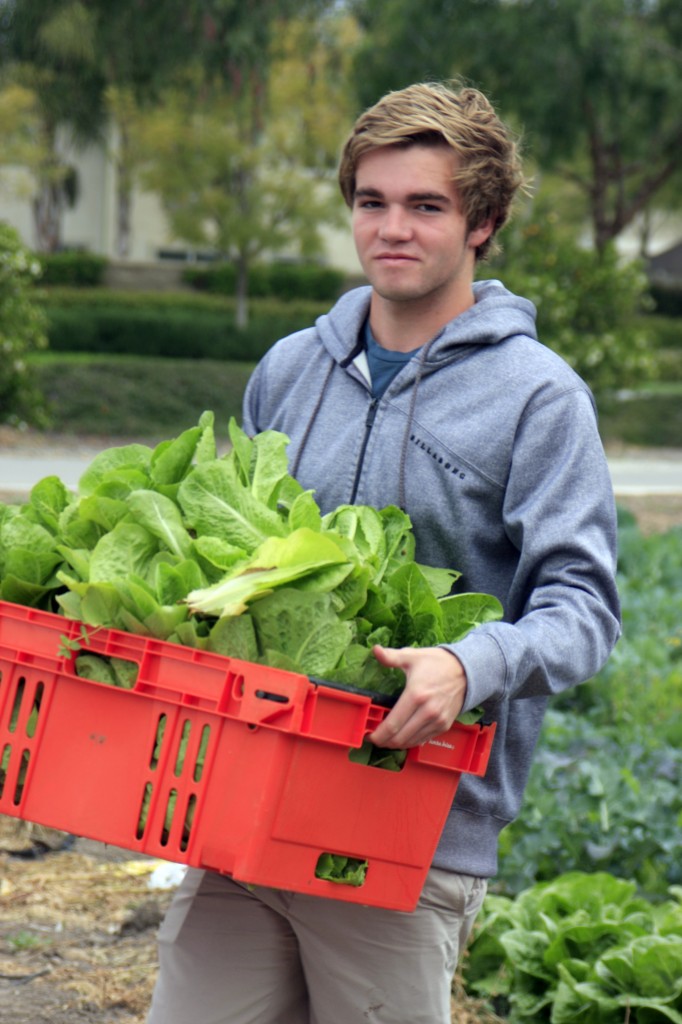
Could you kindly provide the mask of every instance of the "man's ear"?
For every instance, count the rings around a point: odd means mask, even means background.
[[[467,240],[470,248],[477,249],[488,240],[492,233],[494,228],[494,218],[490,217],[476,228],[470,231]]]

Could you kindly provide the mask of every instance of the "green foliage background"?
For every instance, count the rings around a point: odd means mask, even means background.
[[[8,226],[0,222],[0,422],[16,425],[24,418],[39,424],[44,422],[44,414],[42,396],[28,367],[26,360],[29,355],[46,347],[47,343],[45,317],[35,302],[32,287],[40,272],[39,264],[21,243],[18,233]]]
[[[615,390],[641,385],[643,381],[656,378],[658,371],[658,354],[642,324],[641,313],[652,308],[643,268],[636,262],[623,262],[612,246],[600,254],[581,245],[561,231],[558,216],[540,204],[521,219],[505,240],[505,248],[492,267],[511,290],[533,300],[538,310],[538,334],[542,342],[563,356],[599,396]]]

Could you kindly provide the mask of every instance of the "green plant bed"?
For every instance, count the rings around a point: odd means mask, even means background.
[[[605,443],[616,442],[644,446],[682,448],[682,383],[671,383],[636,392],[628,392],[620,396],[602,400],[599,404],[600,432]]]
[[[234,303],[226,298],[180,293],[159,294],[115,292],[102,289],[79,292],[73,289],[54,289],[42,296],[41,303],[47,317],[47,331],[51,350],[60,352],[123,353],[170,358],[219,359],[243,361],[259,359],[276,340],[310,325],[327,307],[305,301],[282,302],[272,299],[252,301],[248,327],[236,328]]]
[[[115,289],[104,287],[79,288],[66,285],[65,286],[41,287],[36,293],[37,301],[49,308],[61,308],[80,307],[93,308],[113,306],[128,309],[151,309],[165,311],[176,309],[184,309],[201,312],[206,311],[233,313],[236,304],[230,294],[206,294],[187,290],[162,292]]]
[[[61,433],[98,435],[112,437],[160,438],[194,425],[203,410],[209,408],[215,410],[217,423],[226,425],[233,414],[240,420],[243,391],[253,367],[253,363],[182,359],[160,359],[126,356],[93,356],[59,355],[53,353],[36,357],[31,363],[36,383],[47,397],[50,413],[50,429]]]
[[[573,871],[525,890],[514,900],[488,895],[462,968],[468,991],[490,1000],[490,1005],[512,1024],[550,1021],[554,1024],[667,1024],[682,1020],[682,890],[676,889],[664,904],[653,904],[639,897],[634,883],[602,872],[592,874]]]

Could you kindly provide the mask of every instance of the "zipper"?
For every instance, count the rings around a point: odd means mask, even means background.
[[[356,498],[365,456],[371,431],[374,423],[379,402],[378,398],[372,398],[370,402],[365,422],[365,428],[354,480],[349,503],[354,505]]]

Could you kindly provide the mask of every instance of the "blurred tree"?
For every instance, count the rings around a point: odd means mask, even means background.
[[[37,144],[38,122],[35,95],[31,90],[10,81],[0,91],[0,137],[3,141],[2,150],[2,164],[12,164],[29,165],[34,162],[40,150]]]
[[[256,141],[244,140],[231,117],[232,98],[215,92],[198,110],[185,94],[176,93],[163,109],[151,114],[145,123],[143,150],[146,161],[142,181],[161,196],[175,235],[199,247],[208,248],[234,263],[237,271],[237,326],[245,326],[248,319],[248,268],[258,256],[286,251],[291,256],[311,257],[321,252],[320,225],[332,221],[341,209],[335,190],[331,191],[317,175],[301,166],[296,132],[262,131]]]
[[[273,46],[269,86],[268,122],[280,135],[295,134],[299,158],[302,166],[335,172],[340,148],[355,115],[355,100],[351,82],[353,55],[359,36],[358,26],[354,19],[346,15],[291,20],[282,30]]]
[[[658,357],[641,325],[641,312],[649,306],[647,281],[642,269],[636,262],[622,263],[612,244],[600,252],[580,246],[563,228],[552,200],[545,197],[532,205],[509,231],[504,250],[490,265],[479,268],[479,277],[500,277],[510,289],[531,299],[538,309],[538,333],[543,343],[559,353],[587,382],[599,399],[620,389],[640,386],[644,380],[655,379],[659,370]]]
[[[5,224],[0,224],[0,422],[16,426],[26,423],[43,427],[47,423],[45,401],[37,388],[26,357],[29,353],[45,348],[47,344],[45,316],[35,300],[35,281],[41,273],[40,264],[23,246],[16,232]]]
[[[129,256],[132,228],[132,199],[137,156],[135,138],[139,113],[159,100],[162,91],[196,56],[200,38],[199,27],[186,0],[105,0],[86,0],[93,19],[96,61],[104,79],[104,100],[109,119],[116,128],[110,157],[116,168],[116,255],[123,260]]]
[[[36,244],[39,251],[55,251],[62,246],[62,217],[65,208],[75,203],[78,192],[78,179],[74,168],[65,155],[71,146],[85,143],[98,135],[104,116],[102,101],[103,79],[97,64],[93,19],[85,4],[79,0],[13,0],[5,5],[0,23],[0,48],[5,76],[11,67],[13,82],[30,90],[35,97],[37,158],[29,164],[37,182],[32,204]]]
[[[363,108],[373,104],[387,91],[404,87],[414,82],[447,79],[456,74],[468,76],[472,73],[476,55],[482,46],[492,60],[498,43],[491,35],[500,0],[393,0],[389,5],[383,0],[350,0],[349,7],[361,27],[362,37],[355,53],[354,83],[359,106]]]
[[[682,6],[675,0],[401,0],[389,6],[377,0],[356,0],[354,7],[367,32],[357,57],[356,74],[361,102],[372,102],[380,91],[401,86],[416,79],[463,75],[490,95],[506,118],[515,115],[523,125],[530,151],[542,168],[552,168],[573,181],[582,193],[590,220],[595,247],[601,252],[648,207],[663,188],[682,173],[679,156],[682,139]]]
[[[260,255],[282,253],[310,258],[321,251],[320,225],[332,223],[342,210],[336,191],[325,180],[349,121],[343,111],[349,94],[345,74],[352,24],[345,15],[324,14],[329,1],[308,0],[307,6],[285,0],[272,0],[268,3],[234,5],[230,0],[195,0],[203,14],[204,36],[192,73],[169,96],[169,103],[146,120],[138,137],[138,152],[145,154],[146,166],[142,180],[161,196],[177,237],[224,255],[236,265],[237,323],[245,326],[248,316],[248,280],[250,264]],[[308,16],[293,17],[304,6]]]
[[[553,166],[575,182],[587,200],[595,247],[601,252],[650,205],[660,190],[682,172],[679,156],[682,139],[682,52],[679,20],[671,3],[658,0],[558,0],[550,6],[537,0],[527,0],[504,11],[506,45],[496,89],[514,108],[531,133],[533,150],[541,164]],[[533,88],[530,75],[522,73],[531,66],[540,86]],[[521,63],[509,58],[516,53]]]

